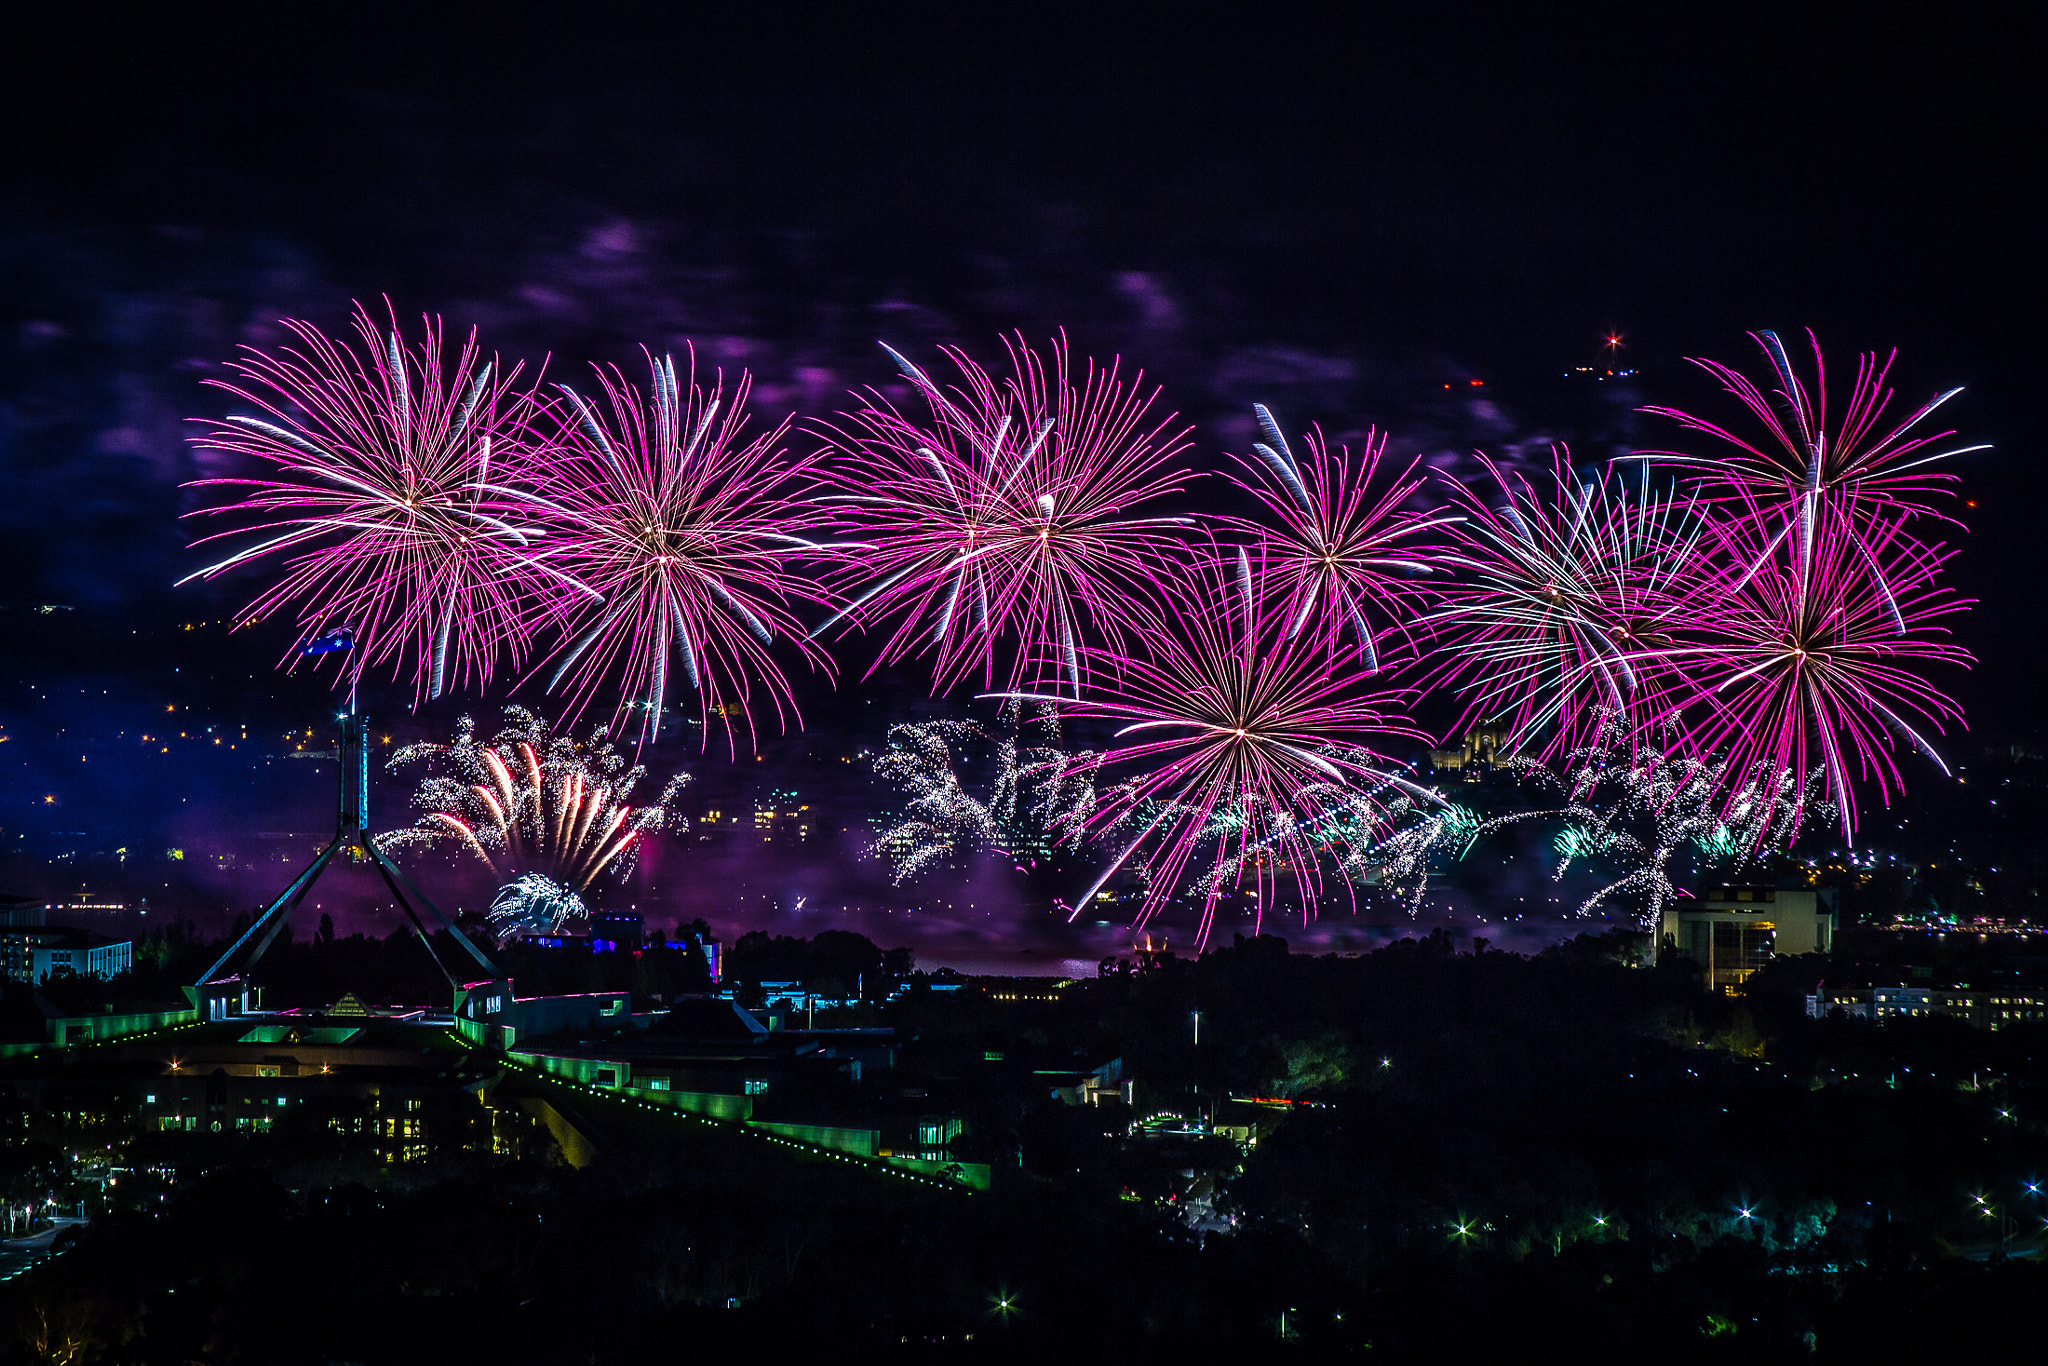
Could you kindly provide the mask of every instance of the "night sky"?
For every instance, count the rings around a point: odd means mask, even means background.
[[[907,350],[1067,328],[1078,350],[1140,364],[1196,429],[1198,466],[1245,443],[1252,400],[1341,436],[1377,423],[1404,454],[1535,459],[1561,439],[1584,461],[1627,450],[1647,431],[1636,404],[1713,402],[1689,355],[1753,364],[1746,328],[1815,329],[1837,367],[1861,349],[1898,347],[1901,401],[1966,384],[1944,416],[1995,451],[1957,463],[1971,522],[1953,582],[1983,603],[1961,630],[1982,664],[1957,686],[1978,742],[2040,742],[2041,453],[2030,412],[2041,372],[2039,218],[2018,203],[2038,177],[2023,43],[1996,18],[1958,6],[1907,23],[1892,11],[1710,10],[1652,19],[1637,7],[1521,15],[1431,5],[1377,18],[1104,18],[1094,7],[856,11],[822,24],[800,9],[498,6],[435,15],[347,6],[311,23],[287,7],[190,7],[37,19],[11,34],[0,251],[0,892],[158,881],[163,905],[211,914],[263,897],[292,854],[254,872],[206,873],[197,851],[323,828],[333,766],[279,758],[333,712],[323,681],[273,674],[291,628],[223,629],[261,575],[172,591],[195,566],[176,513],[195,507],[186,420],[221,408],[200,384],[239,343],[274,341],[282,315],[340,328],[357,297],[483,327],[486,346],[570,373],[692,340],[710,361],[754,371],[761,414],[830,413],[849,388],[891,378],[877,338]],[[687,859],[675,843],[650,860],[643,894],[732,927],[803,925],[799,895],[890,943],[910,937],[904,903],[848,864],[873,797],[854,752],[930,705],[914,672],[860,683],[868,657],[850,644],[838,693],[806,684],[807,731],[740,758],[665,745],[655,768],[689,767],[697,805],[748,800],[766,784],[815,794],[826,832],[798,867]],[[1087,959],[1125,933],[1053,935],[997,879],[926,908],[926,936]],[[471,698],[408,713],[411,689],[384,683],[365,704],[401,742],[503,701]],[[1635,379],[1603,388],[1565,380],[1615,329]],[[50,857],[129,848],[127,864],[51,864]],[[405,788],[391,782],[378,798],[395,821]]]

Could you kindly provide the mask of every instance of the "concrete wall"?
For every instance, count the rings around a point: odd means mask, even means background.
[[[911,1158],[892,1155],[883,1159],[891,1165],[916,1174],[950,1180],[976,1190],[988,1190],[991,1182],[992,1172],[991,1164]]]
[[[819,1125],[749,1121],[749,1127],[822,1148],[870,1158],[875,1156],[879,1140],[879,1130]]]
[[[746,1122],[752,1118],[753,1097],[721,1092],[709,1092],[630,1086],[623,1089],[625,1094],[649,1103],[667,1105],[682,1111],[715,1119]]]
[[[581,1085],[630,1088],[632,1079],[632,1065],[625,1060],[507,1050],[507,1056],[516,1061]]]
[[[197,1023],[198,1011],[191,1009],[182,1010],[54,1018],[49,1021],[52,1042],[62,1046],[103,1042],[164,1028]]]

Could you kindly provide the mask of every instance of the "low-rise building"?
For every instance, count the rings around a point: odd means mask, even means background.
[[[1992,1031],[2022,1023],[2048,1020],[2048,987],[2009,985],[1976,988],[1963,983],[1951,986],[1829,986],[1824,983],[1805,998],[1807,1016],[1818,1019],[1838,1010],[1846,1016],[1882,1022],[1935,1015],[1949,1016]]]
[[[49,925],[0,925],[0,971],[13,980],[39,985],[60,972],[108,980],[132,969],[133,941],[117,940],[87,930]]]

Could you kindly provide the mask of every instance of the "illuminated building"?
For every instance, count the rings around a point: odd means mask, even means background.
[[[464,1056],[420,1047],[432,1028],[404,1022],[321,1023],[319,1017],[272,1016],[267,1022],[224,1021],[107,1044],[95,1053],[93,1069],[81,1075],[60,1071],[15,1076],[0,1084],[26,1112],[52,1118],[92,1114],[97,1141],[170,1133],[256,1139],[275,1134],[318,1143],[328,1152],[384,1164],[413,1164],[471,1152],[518,1152],[550,1142],[524,1111],[529,1097],[500,1092],[493,1069]]]
[[[1431,750],[1428,757],[1430,765],[1437,770],[1460,774],[1465,781],[1478,782],[1501,762],[1514,757],[1514,751],[1509,747],[1510,729],[1504,721],[1483,722],[1466,735],[1460,748]]]
[[[1675,900],[1665,905],[1659,942],[1699,964],[1710,989],[1732,990],[1776,954],[1794,955],[1830,951],[1837,922],[1831,893],[1809,888],[1787,889],[1751,886],[1704,887],[1700,898]]]
[[[754,828],[763,843],[786,843],[807,841],[811,832],[810,806],[797,802],[797,793],[792,790],[777,790],[757,800],[753,818]]]
[[[608,910],[597,912],[591,919],[590,940],[593,951],[610,951],[622,948],[629,950],[641,948],[645,940],[645,928],[643,916],[635,910]]]
[[[2048,987],[2006,984],[1992,987],[1974,987],[1964,984],[1946,987],[1874,986],[1830,987],[1824,983],[1805,998],[1807,1016],[1821,1019],[1839,1009],[1845,1016],[1882,1022],[1935,1015],[1954,1017],[1978,1027],[1994,1031],[2017,1024],[2048,1020]]]
[[[13,980],[41,985],[54,973],[67,971],[77,976],[107,980],[132,969],[132,941],[117,941],[87,930],[56,926],[0,925],[0,971]]]

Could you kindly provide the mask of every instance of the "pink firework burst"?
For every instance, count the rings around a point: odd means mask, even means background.
[[[1855,835],[1854,777],[1873,779],[1886,803],[1903,782],[1896,757],[1901,744],[1921,750],[1947,771],[1927,736],[1963,722],[1959,705],[1923,677],[1929,666],[1968,666],[1973,658],[1950,640],[1943,619],[1969,606],[1934,581],[1950,552],[1905,535],[1895,514],[1871,516],[1858,527],[1831,520],[1818,523],[1810,556],[1801,556],[1783,530],[1747,517],[1727,527],[1728,554],[1699,565],[1685,593],[1686,617],[1672,629],[1673,642],[1645,652],[1663,665],[1654,705],[1659,719],[1690,753],[1724,760],[1730,784],[1758,783],[1819,767],[1847,840]],[[1792,522],[1797,511],[1783,508],[1779,516]]]
[[[1989,447],[1979,444],[1931,453],[1929,449],[1957,435],[1954,431],[1918,431],[1925,419],[1963,390],[1957,387],[1932,397],[1895,426],[1886,426],[1883,416],[1895,393],[1885,385],[1897,350],[1880,359],[1875,351],[1859,355],[1846,403],[1831,423],[1824,361],[1815,335],[1807,334],[1813,357],[1812,382],[1802,382],[1777,334],[1762,330],[1751,333],[1773,370],[1767,389],[1726,364],[1698,357],[1691,362],[1714,376],[1762,427],[1758,438],[1745,437],[1717,423],[1672,407],[1650,406],[1641,411],[1672,418],[1686,429],[1715,439],[1712,453],[1646,449],[1629,457],[1672,464],[1727,490],[1745,490],[1758,501],[1850,490],[1875,504],[1923,505],[1930,494],[1946,491],[1954,477],[1931,468],[1944,459]]]
[[[1141,514],[1156,501],[1183,488],[1191,476],[1172,462],[1189,444],[1172,416],[1147,425],[1158,390],[1144,391],[1142,372],[1125,384],[1117,366],[1075,365],[1063,336],[1052,341],[1049,362],[1019,337],[1005,340],[1012,372],[1000,383],[962,351],[945,348],[961,380],[943,388],[906,357],[890,352],[925,404],[925,416],[907,416],[877,392],[839,428],[823,429],[835,457],[826,475],[837,486],[841,523],[863,548],[841,585],[852,602],[824,626],[868,628],[894,620],[876,666],[931,651],[936,688],[944,689],[977,672],[992,685],[1000,648],[1010,647],[1010,686],[1023,682],[1028,665],[1047,660],[1072,689],[1079,686],[1082,648],[1093,640],[1120,651],[1140,600],[1184,553],[1183,518]]]
[[[1476,719],[1507,721],[1511,746],[1549,757],[1613,739],[1607,732],[1639,721],[1635,704],[1658,644],[1667,643],[1673,619],[1685,609],[1680,588],[1703,553],[1707,523],[1690,501],[1652,491],[1633,493],[1613,474],[1582,480],[1558,450],[1549,477],[1535,483],[1480,456],[1492,480],[1479,488],[1442,474],[1464,519],[1452,527],[1444,560],[1460,571],[1425,620],[1438,632],[1444,656],[1430,673],[1429,684],[1451,683],[1470,698],[1460,727]]]
[[[560,575],[538,554],[520,499],[505,488],[531,408],[531,394],[514,386],[519,371],[482,358],[474,330],[444,371],[442,326],[430,317],[418,347],[401,342],[395,321],[383,330],[359,304],[352,319],[361,345],[327,337],[307,321],[283,321],[299,343],[270,353],[252,348],[229,366],[237,381],[208,381],[257,411],[208,422],[198,446],[266,463],[271,474],[195,481],[240,492],[240,500],[192,515],[229,517],[237,525],[194,542],[252,541],[183,580],[207,579],[270,557],[284,557],[284,575],[239,614],[249,623],[289,610],[306,635],[346,625],[357,645],[343,672],[351,682],[389,661],[399,673],[411,667],[418,695],[438,697],[451,687],[487,683],[500,652],[522,653],[525,614]]]
[[[1199,937],[1205,943],[1224,892],[1250,883],[1262,908],[1285,870],[1291,872],[1307,916],[1323,888],[1323,865],[1335,842],[1357,845],[1361,827],[1382,826],[1401,798],[1436,799],[1401,776],[1372,746],[1389,737],[1422,738],[1403,714],[1407,693],[1375,686],[1363,668],[1361,648],[1294,631],[1286,600],[1261,591],[1248,556],[1240,550],[1234,559],[1212,559],[1192,567],[1189,598],[1175,614],[1147,611],[1136,634],[1143,648],[1131,657],[1093,649],[1082,697],[1062,703],[1066,715],[1114,723],[1118,744],[1083,761],[1110,779],[1126,775],[1103,793],[1087,828],[1118,851],[1075,907],[1076,917],[1112,875],[1137,858],[1151,873],[1140,925],[1183,890],[1196,859],[1206,851],[1210,864],[1193,875],[1203,905]],[[1049,693],[1012,693],[1005,696],[1043,703],[1063,700]],[[1350,887],[1345,864],[1337,874]]]
[[[608,680],[617,680],[619,720],[640,713],[631,728],[645,740],[657,737],[670,697],[692,692],[708,738],[711,717],[718,715],[736,752],[733,720],[742,715],[751,736],[757,698],[764,693],[782,726],[799,719],[789,684],[771,649],[779,635],[813,668],[831,672],[831,658],[808,640],[789,606],[796,600],[823,602],[816,589],[796,571],[798,562],[824,552],[809,535],[824,515],[805,490],[806,461],[791,459],[782,444],[788,423],[744,440],[750,379],[744,372],[728,395],[720,376],[707,391],[696,382],[693,354],[687,385],[680,383],[673,359],[650,357],[652,381],[644,393],[614,368],[596,367],[597,403],[561,384],[561,430],[536,472],[533,505],[549,531],[554,561],[581,589],[559,595],[556,621],[562,646],[540,668],[551,689],[566,688],[574,712],[581,712]]]
[[[1694,358],[1749,414],[1758,429],[1752,436],[1681,410],[1653,405],[1642,410],[1673,419],[1685,429],[1712,439],[1705,451],[1645,450],[1624,458],[1668,465],[1681,470],[1717,500],[1734,502],[1775,525],[1777,507],[1796,505],[1797,519],[1783,525],[1803,562],[1812,557],[1821,522],[1833,522],[1868,568],[1874,566],[1872,543],[1860,529],[1869,516],[1929,512],[1931,497],[1948,491],[1955,478],[1935,468],[1950,457],[1990,448],[1981,444],[1938,450],[1957,434],[1952,430],[1924,431],[1926,419],[1962,389],[1938,393],[1893,426],[1884,418],[1895,392],[1886,383],[1897,352],[1860,354],[1847,397],[1838,414],[1830,411],[1825,363],[1815,335],[1807,333],[1813,361],[1811,382],[1801,379],[1777,333],[1761,330],[1751,334],[1768,361],[1772,376],[1761,385],[1725,363]]]
[[[1258,460],[1231,457],[1247,474],[1226,476],[1265,506],[1271,525],[1227,518],[1259,537],[1272,583],[1288,605],[1291,637],[1316,622],[1328,636],[1350,632],[1359,643],[1366,672],[1381,668],[1376,622],[1405,625],[1422,598],[1413,579],[1437,571],[1435,548],[1416,538],[1457,518],[1407,510],[1403,506],[1427,481],[1414,473],[1420,458],[1382,482],[1379,474],[1388,438],[1370,432],[1357,458],[1347,447],[1330,448],[1317,430],[1303,436],[1307,459],[1298,459],[1267,408],[1254,404],[1262,438],[1252,446]]]

